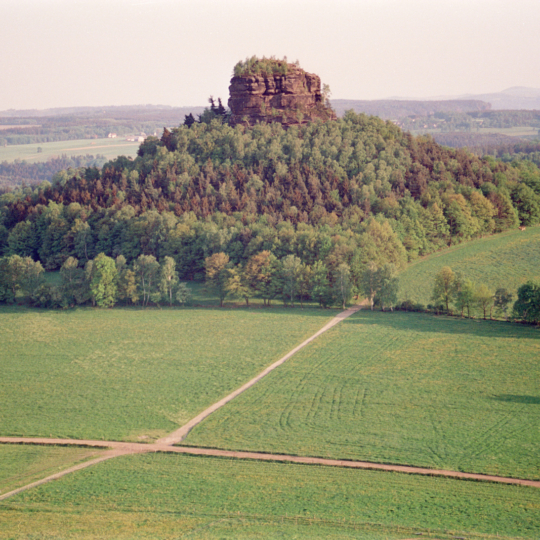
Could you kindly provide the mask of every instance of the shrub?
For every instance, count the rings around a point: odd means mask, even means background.
[[[243,61],[239,61],[234,67],[233,75],[237,77],[243,77],[253,75],[273,75],[275,74],[286,75],[292,64],[288,64],[286,56],[283,60],[279,60],[274,57],[268,58],[264,57],[260,60],[256,55]]]

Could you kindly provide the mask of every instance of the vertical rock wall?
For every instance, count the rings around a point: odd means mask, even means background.
[[[257,74],[232,77],[229,89],[230,93],[228,104],[232,114],[231,124],[247,124],[252,125],[258,122],[278,122],[286,126],[305,124],[318,118],[325,120],[336,118],[335,113],[323,103],[320,78],[314,74],[307,73],[293,64],[288,64],[287,74]]]

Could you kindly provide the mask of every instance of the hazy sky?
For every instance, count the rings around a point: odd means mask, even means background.
[[[494,92],[513,86],[540,87],[540,0],[217,0],[0,0],[0,110],[87,105],[162,104],[178,106],[203,105],[210,94],[228,100],[228,86],[234,64],[249,55],[287,57],[291,61],[298,59],[304,70],[318,74],[331,88],[333,98],[381,99],[393,96],[421,97]]]

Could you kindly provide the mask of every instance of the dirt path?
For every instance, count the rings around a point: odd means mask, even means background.
[[[354,306],[337,315],[321,329],[277,361],[268,367],[255,377],[227,396],[212,405],[195,417],[186,424],[168,435],[158,440],[157,443],[171,445],[176,444],[184,440],[193,427],[200,423],[211,414],[257,383],[264,377],[288,360],[295,354],[322,334],[343,320],[359,310],[361,306]]]
[[[468,473],[439,469],[433,469],[403,465],[392,465],[358,461],[276,454],[241,451],[234,451],[206,448],[179,446],[173,446],[157,442],[152,444],[105,441],[13,437],[0,437],[0,443],[80,446],[109,449],[102,457],[83,463],[39,481],[0,496],[0,500],[30,488],[61,477],[69,473],[117,456],[140,453],[158,452],[169,453],[177,453],[200,456],[221,457],[250,460],[294,463],[349,468],[375,470],[432,476],[439,476],[451,478],[493,482],[507,484],[514,484],[540,488],[540,480],[530,480],[473,473]]]
[[[399,472],[405,473],[494,482],[508,484],[515,484],[540,488],[540,481],[529,480],[452,471],[431,469],[409,466],[380,464],[360,461],[354,461],[253,452],[224,450],[205,448],[172,446],[183,440],[191,429],[217,410],[246,390],[254,385],[269,373],[281,365],[323,333],[359,310],[362,306],[354,306],[340,313],[317,332],[248,382],[221,400],[212,405],[179,429],[151,444],[110,441],[14,437],[0,437],[0,443],[21,444],[82,446],[107,449],[100,457],[85,462],[7,493],[0,495],[0,501],[24,491],[74,472],[118,456],[140,453],[157,452],[178,453],[201,456],[223,457],[264,461],[284,462]]]

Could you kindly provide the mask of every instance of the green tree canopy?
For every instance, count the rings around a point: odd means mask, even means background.
[[[116,283],[117,273],[116,265],[114,260],[101,252],[93,261],[93,272],[92,279],[90,283],[90,288],[92,296],[96,304],[100,307],[112,307],[116,303],[117,287]]]

